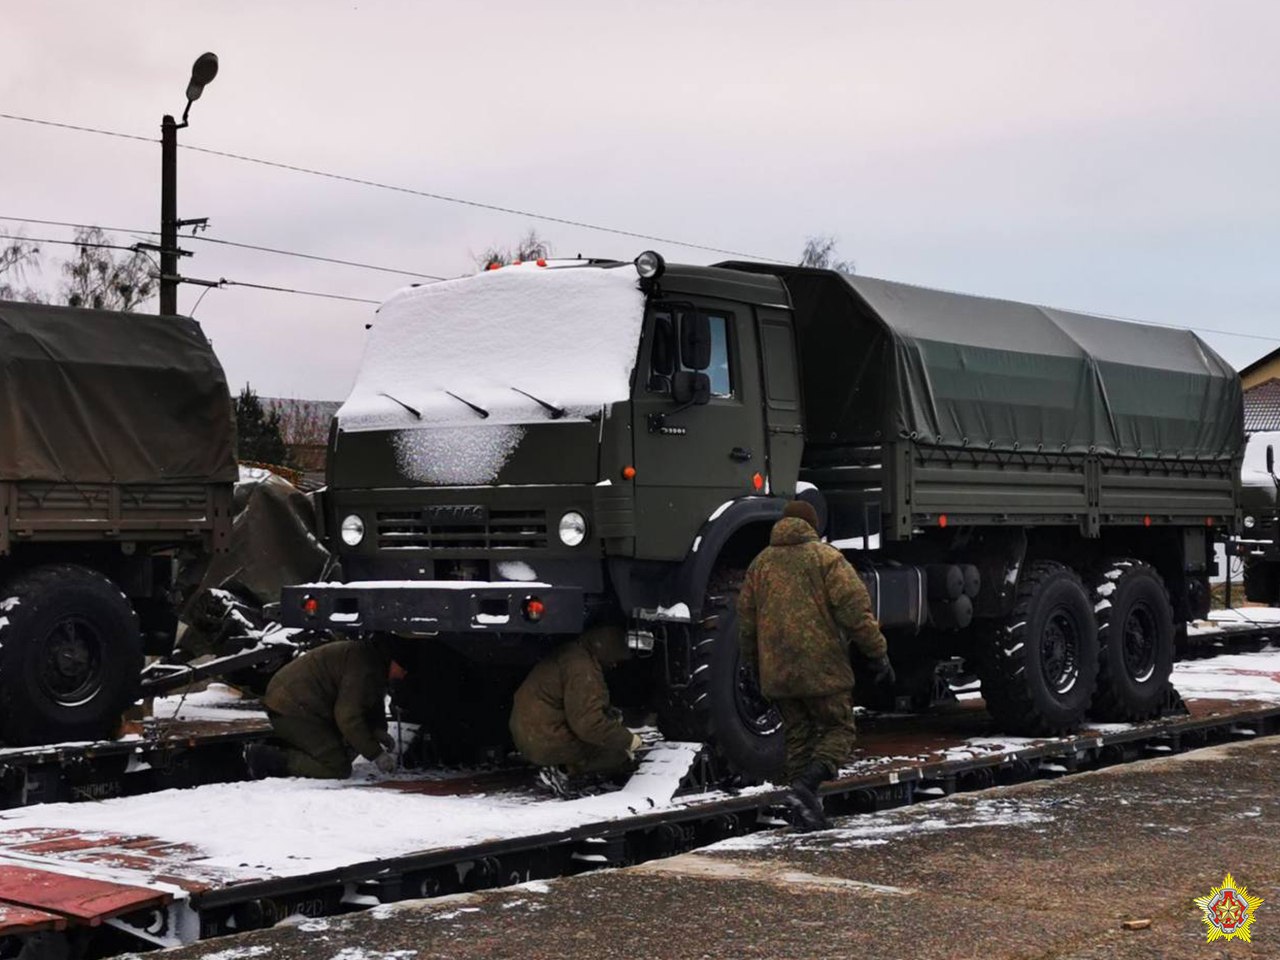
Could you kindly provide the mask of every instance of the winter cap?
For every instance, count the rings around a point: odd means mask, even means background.
[[[817,511],[812,504],[803,500],[792,500],[786,504],[783,513],[783,518],[797,518],[805,520],[817,531],[819,522]]]

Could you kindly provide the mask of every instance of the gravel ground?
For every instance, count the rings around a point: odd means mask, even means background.
[[[870,816],[841,818],[829,833],[802,835],[773,831],[642,866],[440,900],[408,902],[336,918],[308,920],[167,952],[164,960],[263,958],[267,960],[432,960],[436,958],[656,958],[916,958],[1054,958],[1058,960],[1147,960],[1153,958],[1280,957],[1280,738],[1274,737],[1133,764],[1111,770],[962,796]],[[1194,897],[1206,895],[1230,871],[1264,902],[1252,927],[1253,941],[1207,944]],[[1124,930],[1123,920],[1150,919],[1149,929]]]

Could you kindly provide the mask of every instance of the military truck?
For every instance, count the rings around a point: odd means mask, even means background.
[[[1276,472],[1276,450],[1280,445],[1280,432],[1258,432],[1249,436],[1242,471],[1242,526],[1234,542],[1235,552],[1242,557],[1246,600],[1280,607],[1280,479]]]
[[[222,549],[230,532],[231,485],[236,478],[233,414],[224,373],[199,327],[193,320],[0,301],[0,604],[0,742],[22,744],[97,738],[109,734],[136,695],[144,654],[168,652],[176,623],[170,590],[179,558]]]
[[[929,686],[939,658],[962,657],[979,673],[988,709],[1004,729],[1023,735],[1072,730],[1086,718],[1133,720],[1155,715],[1167,699],[1176,626],[1207,611],[1212,540],[1236,521],[1243,408],[1236,372],[1192,333],[820,270],[741,262],[679,267],[648,251],[634,261],[524,264],[400,292],[379,308],[357,381],[331,432],[324,512],[344,580],[285,588],[282,615],[290,625],[401,637],[417,661],[427,725],[440,744],[470,745],[502,738],[510,692],[530,663],[595,617],[625,617],[637,657],[614,681],[624,697],[655,711],[669,736],[707,740],[738,771],[765,777],[781,759],[779,720],[738,660],[735,601],[741,579],[790,497],[814,503],[828,539],[847,553],[870,589],[905,694]]]

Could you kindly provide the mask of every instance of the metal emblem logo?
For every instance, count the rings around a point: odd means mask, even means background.
[[[1221,886],[1214,887],[1208,896],[1196,898],[1194,902],[1200,907],[1203,913],[1202,920],[1207,926],[1207,942],[1211,943],[1219,939],[1229,940],[1238,938],[1246,942],[1251,942],[1250,928],[1254,922],[1257,907],[1263,903],[1263,898],[1249,895],[1246,886],[1235,881],[1228,872]]]
[[[486,508],[481,505],[440,504],[427,507],[424,511],[424,519],[431,524],[444,525],[461,525],[484,524],[486,520]]]

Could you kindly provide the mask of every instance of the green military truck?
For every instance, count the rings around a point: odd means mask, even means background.
[[[1084,719],[1131,720],[1155,715],[1166,701],[1177,626],[1206,611],[1213,540],[1236,521],[1242,436],[1241,388],[1233,370],[1194,334],[819,270],[737,262],[678,267],[649,252],[628,263],[525,264],[402,291],[380,307],[355,386],[332,429],[324,512],[344,581],[285,588],[282,617],[292,626],[400,636],[417,668],[424,719],[440,745],[468,746],[501,739],[511,690],[532,661],[598,616],[626,617],[637,658],[616,677],[620,696],[654,710],[668,735],[706,740],[739,771],[765,777],[781,757],[778,719],[738,661],[735,600],[740,579],[790,497],[807,498],[867,583],[905,694],[929,685],[939,658],[963,656],[979,674],[988,709],[1004,729],[1024,735],[1066,732]]]
[[[1280,444],[1280,431],[1251,433],[1248,440],[1242,471],[1241,509],[1243,514],[1241,529],[1233,544],[1236,553],[1242,558],[1246,600],[1280,607],[1280,479],[1277,475],[1276,451]]]
[[[193,320],[0,301],[0,693],[0,742],[26,744],[96,738],[110,733],[136,697],[144,654],[169,652],[175,626],[171,589],[178,560],[224,548],[229,531],[232,484],[236,478],[233,417],[225,376],[199,326]]]

